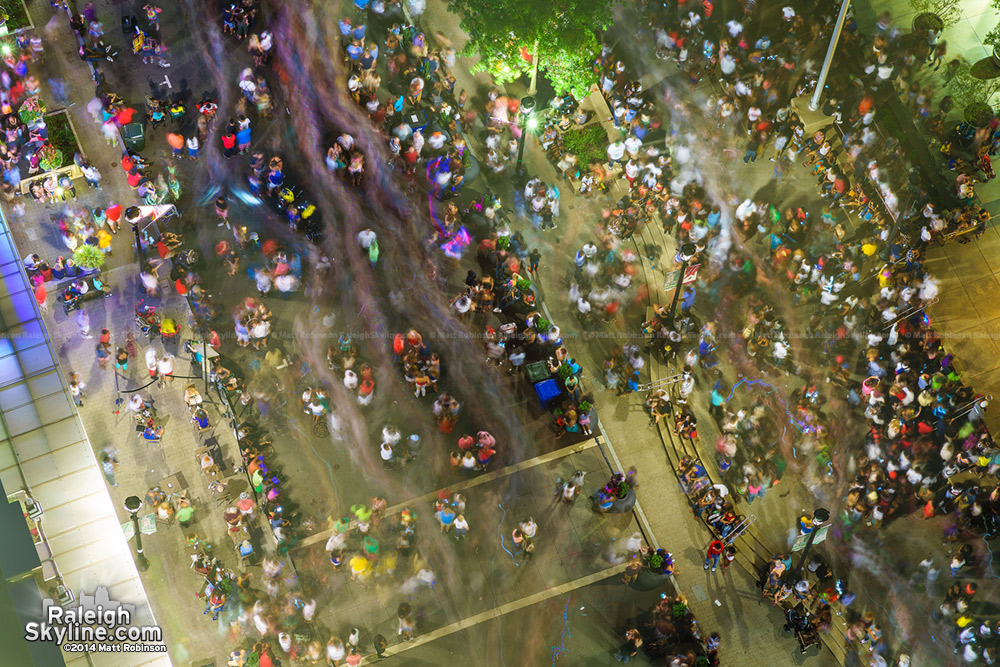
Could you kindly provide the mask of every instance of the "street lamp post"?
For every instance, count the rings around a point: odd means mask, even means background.
[[[681,266],[676,285],[669,310],[666,324],[668,328],[672,327],[674,323],[676,305],[683,285],[685,272],[690,262],[698,251],[693,243],[684,243],[678,250],[675,257],[675,261],[681,261]]]
[[[899,211],[893,222],[893,224],[885,245],[880,255],[884,261],[888,261],[891,255],[891,247],[894,242],[902,223],[909,215],[910,210],[919,190],[920,180],[919,174],[915,168],[908,173],[908,181],[909,185],[907,194],[904,205]]]
[[[133,524],[136,541],[136,564],[139,571],[146,571],[149,567],[149,563],[144,555],[137,512],[142,506],[142,502],[138,497],[133,495],[126,498],[124,502],[125,509],[129,512],[131,520]]]
[[[815,111],[819,110],[819,104],[832,63],[833,58],[844,26],[851,0],[842,0],[842,4],[837,19],[828,47],[827,51],[813,95],[808,106],[810,110]]]
[[[813,514],[812,529],[809,535],[801,556],[797,565],[789,575],[788,580],[793,587],[797,583],[799,574],[807,558],[812,545],[819,530],[830,518],[830,512],[824,508],[817,508]]]
[[[523,181],[522,163],[524,150],[527,137],[526,131],[533,129],[536,122],[532,115],[532,113],[536,105],[536,101],[534,97],[529,95],[521,99],[519,114],[519,126],[521,134],[519,143],[516,163],[515,168],[515,173],[518,177],[519,181]]]
[[[130,225],[133,231],[135,238],[135,245],[140,263],[142,262],[143,256],[141,238],[141,232],[138,224],[141,218],[141,212],[137,206],[131,206],[125,210],[124,215],[125,219]]]

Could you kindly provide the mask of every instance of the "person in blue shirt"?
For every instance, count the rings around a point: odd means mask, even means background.
[[[249,540],[243,540],[237,547],[239,553],[241,557],[245,558],[251,556],[254,552],[252,545]]]
[[[681,311],[682,315],[686,314],[693,306],[695,302],[696,292],[694,288],[690,287],[686,287],[684,290],[681,302]]]
[[[201,408],[197,408],[192,415],[192,421],[196,424],[199,429],[204,429],[209,427],[209,422],[207,412]]]
[[[726,389],[724,381],[718,378],[713,386],[710,399],[709,413],[716,419],[717,423],[721,423],[724,417],[723,406],[726,402]]]

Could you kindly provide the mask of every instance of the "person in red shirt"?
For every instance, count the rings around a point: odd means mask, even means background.
[[[403,156],[406,166],[407,173],[412,173],[419,158],[419,152],[411,145],[404,151]]]
[[[229,158],[234,156],[236,151],[236,135],[230,131],[222,135],[222,140],[224,151],[224,157]]]
[[[719,563],[720,557],[725,548],[724,544],[719,540],[713,540],[708,547],[706,559],[705,560],[704,569],[708,570],[711,564],[712,573],[715,571]]]

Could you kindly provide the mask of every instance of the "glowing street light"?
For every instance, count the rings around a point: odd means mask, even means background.
[[[533,130],[537,127],[538,121],[532,114],[536,105],[536,99],[532,96],[527,96],[521,99],[520,110],[520,126],[521,134],[515,168],[515,173],[518,178],[518,182],[523,181],[522,166],[523,154],[526,141],[526,129]]]

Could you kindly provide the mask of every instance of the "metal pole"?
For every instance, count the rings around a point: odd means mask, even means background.
[[[526,114],[522,113],[521,112],[519,122],[519,127],[521,134],[519,144],[515,169],[515,173],[520,173],[522,165],[523,156],[526,140]]]
[[[202,339],[203,351],[202,368],[205,384],[205,390],[207,396],[209,393],[209,363],[207,355],[207,343],[205,339],[204,330],[202,330]]]
[[[532,71],[528,91],[528,95],[533,96],[537,93],[537,79],[539,67],[539,41],[536,39],[534,43],[532,54]],[[555,91],[559,93],[563,91]]]
[[[149,563],[144,554],[141,539],[141,533],[138,521],[137,513],[134,512],[130,514],[134,529],[136,540],[136,564],[139,571],[146,571],[149,567]]]
[[[137,223],[131,223],[131,226],[134,233],[135,239],[135,246],[138,256],[140,263],[142,262],[143,258],[142,244],[141,239],[141,235],[139,227]]]
[[[808,106],[810,110],[814,111],[818,110],[827,77],[832,64],[832,60],[842,32],[851,0],[843,0],[841,7],[828,48],[820,74],[816,84],[816,88]]]
[[[144,555],[137,513],[142,508],[142,501],[136,496],[130,496],[125,499],[124,503],[126,511],[129,512],[133,526],[136,539],[136,547],[137,551],[136,558],[136,564],[139,571],[146,571],[149,567],[149,563]]]
[[[908,196],[907,202],[904,209],[901,209],[899,213],[896,217],[886,242],[885,246],[880,254],[880,258],[884,261],[888,261],[891,256],[891,247],[899,231],[900,226],[907,214],[909,209],[912,196]]]
[[[798,582],[798,576],[806,560],[814,540],[816,534],[821,526],[817,527],[814,526],[808,537],[807,542],[798,563],[789,575],[788,580],[793,587]]]
[[[689,264],[690,259],[683,259],[678,277],[677,284],[675,288],[670,307],[666,324],[668,329],[673,327],[675,316],[675,310],[683,284],[685,271]]]
[[[911,170],[908,176],[909,187],[904,206],[900,209],[898,214],[895,218],[885,246],[880,256],[883,260],[887,261],[891,255],[891,247],[895,239],[904,220],[908,217],[914,201],[917,195],[917,189],[921,180],[915,170]]]
[[[808,556],[811,547],[818,532],[825,527],[830,518],[829,512],[824,508],[817,508],[813,514],[812,527],[802,554],[797,565],[788,576],[788,580],[793,587],[797,583],[799,574]]]

